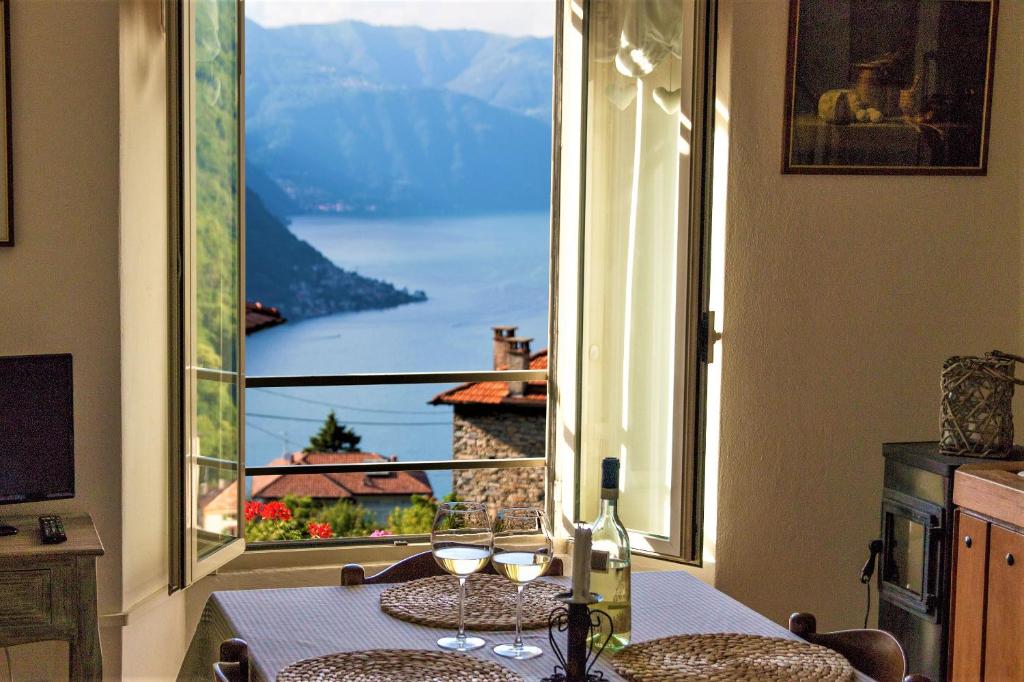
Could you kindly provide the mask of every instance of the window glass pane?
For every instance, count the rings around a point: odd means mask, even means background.
[[[683,3],[678,0],[648,0],[633,2],[594,0],[588,4],[589,22],[586,146],[585,262],[583,288],[582,459],[582,515],[587,520],[595,515],[601,457],[614,456],[622,459],[620,514],[627,528],[660,537],[670,537],[679,509],[679,476],[673,418],[676,365],[677,273],[680,226],[680,188],[688,182],[685,160],[689,152],[689,97],[683,97],[683,75],[691,67],[682,31]]]
[[[237,11],[236,0],[200,0],[194,3],[194,75],[192,97],[194,113],[194,188],[195,232],[191,270],[193,280],[192,302],[195,348],[192,362],[196,365],[194,430],[199,457],[193,473],[200,559],[236,537],[237,515],[239,445],[239,393],[238,389],[240,317],[239,270],[239,119]]]
[[[384,13],[378,1],[330,0],[315,3],[247,2],[246,51],[247,299],[276,309],[287,322],[253,337],[248,344],[248,374],[440,371],[492,368],[487,331],[493,325],[512,325],[538,349],[547,348],[549,268],[553,1],[497,0],[483,12],[476,1],[430,0],[390,3]]]
[[[925,530],[924,526],[906,517],[891,513],[887,515],[890,534],[888,540],[888,556],[885,566],[884,580],[917,595],[923,594],[925,550]]]

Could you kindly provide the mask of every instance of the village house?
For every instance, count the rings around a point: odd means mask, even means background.
[[[385,523],[390,512],[396,507],[407,506],[413,495],[433,496],[433,490],[424,471],[389,471],[357,473],[326,473],[287,475],[265,475],[253,477],[251,499],[265,502],[282,499],[287,496],[310,497],[317,503],[327,505],[343,500],[359,504],[373,513],[378,522]],[[358,463],[396,461],[395,457],[388,457],[372,452],[296,452],[270,462],[268,466]]]
[[[546,381],[509,382],[491,381],[464,384],[440,393],[431,400],[430,405],[453,405],[452,453],[455,460],[528,457],[543,457],[545,453],[547,394]],[[544,470],[528,468],[488,470],[453,470],[453,492],[459,500],[485,501],[492,510],[502,506],[524,506],[542,504],[544,499]],[[548,369],[548,354],[546,349],[531,354],[530,345],[533,339],[515,336],[516,326],[493,326],[493,369]]]

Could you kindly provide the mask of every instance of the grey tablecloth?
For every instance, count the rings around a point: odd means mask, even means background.
[[[210,680],[220,641],[237,636],[249,644],[255,682],[273,682],[278,672],[295,661],[341,651],[387,648],[436,649],[436,641],[445,631],[396,620],[380,611],[379,596],[385,585],[343,587],[320,587],[216,592],[211,595],[179,675],[179,680]],[[789,631],[685,572],[656,572],[633,574],[633,641],[643,641],[674,634],[733,632],[797,639]],[[544,648],[545,655],[523,662],[502,660],[491,652],[492,645],[512,640],[510,633],[476,633],[489,643],[473,655],[499,661],[520,673],[527,680],[538,680],[552,672],[557,659],[549,650],[546,629],[524,632],[525,639]],[[602,659],[597,665],[612,680],[621,680]],[[552,581],[568,584],[567,577]]]

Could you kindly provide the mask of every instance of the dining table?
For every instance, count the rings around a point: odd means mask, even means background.
[[[212,679],[212,665],[217,660],[219,644],[225,639],[239,638],[248,643],[252,681],[274,682],[282,669],[299,660],[340,652],[379,649],[411,649],[438,650],[436,639],[450,631],[399,620],[381,611],[380,595],[390,584],[222,591],[211,593],[177,678],[183,681]],[[632,577],[632,642],[640,642],[672,635],[711,633],[738,633],[799,640],[797,636],[771,620],[684,571],[634,573]],[[494,645],[512,641],[514,632],[473,632],[486,641],[486,646],[469,654],[497,662],[517,672],[525,680],[539,680],[552,674],[558,661],[550,646],[547,628],[523,631],[524,640],[545,650],[541,656],[523,662],[498,657],[490,651]],[[605,654],[594,665],[610,680],[621,680]],[[544,579],[568,587],[569,577]],[[871,682],[869,677],[857,673],[857,682]]]

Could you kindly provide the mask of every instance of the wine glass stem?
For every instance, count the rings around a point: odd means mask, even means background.
[[[513,645],[515,649],[523,649],[523,641],[521,633],[522,597],[524,588],[524,584],[517,584],[517,597],[516,620],[516,636]]]
[[[465,591],[466,577],[459,577],[459,627],[457,637],[460,640],[465,640],[464,616],[465,596]]]

